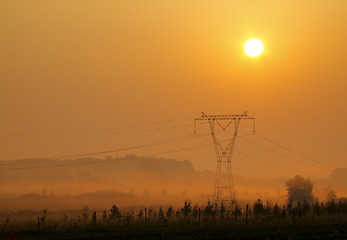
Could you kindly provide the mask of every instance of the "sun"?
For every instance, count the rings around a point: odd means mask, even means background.
[[[258,40],[260,39],[253,38],[248,40],[247,41],[244,46],[244,50],[246,54],[250,57],[256,57],[260,55],[263,52],[264,48],[262,41]]]

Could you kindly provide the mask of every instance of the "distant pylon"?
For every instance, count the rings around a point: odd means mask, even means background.
[[[196,133],[196,121],[202,120],[210,122],[209,123],[212,137],[217,158],[217,165],[215,182],[214,193],[213,201],[218,204],[231,205],[235,202],[235,196],[233,180],[232,173],[231,161],[233,153],[238,132],[239,126],[241,120],[253,119],[253,133],[255,130],[255,118],[248,116],[246,112],[241,115],[207,115],[202,111],[202,116],[198,118],[194,119],[194,133]],[[215,122],[225,131],[233,122],[234,127],[232,137],[227,146],[223,146],[218,140],[215,135]],[[221,122],[224,122],[227,121],[227,124],[223,126]]]

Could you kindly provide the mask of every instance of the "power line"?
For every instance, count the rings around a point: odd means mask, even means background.
[[[32,134],[1,134],[0,137],[5,138],[3,137],[12,138],[40,138],[61,137],[69,137],[88,136],[109,135],[120,134],[129,133],[129,131],[122,129],[110,129],[108,128],[104,130],[90,131],[85,131],[77,132],[79,131],[63,132],[52,133]],[[178,125],[175,125],[163,127],[164,126],[155,126],[155,128],[148,128],[147,131],[150,132],[157,132],[161,131],[174,130],[184,128],[191,127],[194,125],[192,124],[182,124]]]
[[[286,167],[281,166],[267,161],[262,160],[253,156],[249,155],[248,154],[237,151],[234,152],[240,155],[242,155],[248,158],[261,162],[265,164],[272,165],[272,166],[287,170],[289,170],[293,172],[298,173],[298,171],[294,169]],[[304,172],[300,173],[303,174],[303,173]]]
[[[98,135],[104,134],[117,133],[124,133],[128,130],[136,129],[141,128],[146,128],[154,126],[154,128],[146,129],[149,131],[159,131],[173,129],[190,127],[193,124],[183,124],[182,122],[190,121],[190,117],[186,116],[181,118],[169,119],[151,122],[142,123],[127,125],[116,127],[108,127],[104,129],[83,130],[79,131],[62,131],[31,134],[22,133],[18,134],[0,134],[0,137],[17,137],[15,138],[22,137],[52,137],[59,136],[57,137],[72,136]],[[164,124],[171,125],[167,127],[163,127]]]
[[[257,161],[261,162],[265,164],[272,165],[272,166],[287,170],[289,170],[295,173],[300,173],[304,175],[306,174],[295,169],[290,168],[281,166],[270,162],[266,161],[260,159],[245,153],[238,151],[235,150],[236,153]],[[213,145],[213,142],[210,140],[202,136],[209,134],[199,135],[195,134],[198,136],[196,137],[200,137],[205,140],[211,143],[203,145],[201,145],[193,147],[182,149],[171,151],[162,153],[160,154],[164,154],[176,152],[185,151],[198,148],[209,146]],[[248,134],[238,137],[239,138],[243,138],[252,135],[254,135],[254,133],[250,133],[252,134]],[[223,140],[220,142],[226,142],[231,140],[228,139],[227,140]],[[159,155],[158,153],[157,155]]]
[[[301,157],[328,167],[333,168],[331,169],[336,169],[336,166],[329,164],[313,158],[301,153],[295,151],[273,140],[268,139],[270,138],[265,137],[258,133],[258,130],[256,136],[262,138],[262,139],[271,143],[283,149],[293,153]],[[291,137],[295,137],[297,139],[301,141],[310,141],[307,139],[300,135],[300,137],[292,133],[294,132],[289,132],[292,134],[289,134],[281,128],[269,122],[267,122],[263,120],[260,120],[266,125],[277,130],[283,132],[280,134],[284,134],[290,137],[289,135],[291,135]]]
[[[304,161],[298,160],[300,159],[295,159],[286,155],[283,154],[270,149],[263,146],[259,144],[251,142],[251,141],[241,138],[244,141],[248,143],[263,149],[272,153],[276,154],[280,156],[288,159],[291,160],[299,162],[302,164],[308,165],[312,167],[323,169],[323,168],[316,165],[313,165]],[[257,135],[257,133],[253,133],[252,135]],[[231,134],[233,133],[229,133],[231,132],[226,131],[227,133]]]
[[[157,146],[171,143],[179,141],[187,140],[195,138],[194,134],[191,134],[183,136],[169,139],[167,139],[159,142],[134,146],[123,148],[104,151],[97,152],[83,153],[67,155],[59,155],[40,158],[28,159],[24,159],[10,160],[15,162],[11,162],[5,161],[7,162],[0,163],[0,166],[7,165],[13,165],[30,163],[47,161],[49,159],[68,158],[83,157],[97,155],[109,153],[120,152],[130,150],[138,149]]]
[[[336,167],[333,166],[312,158],[305,155],[297,152],[274,141],[275,140],[270,140],[270,139],[265,137],[258,133],[257,132],[256,136],[262,138],[262,139],[271,143],[283,149],[295,154],[299,156],[307,159],[318,163],[322,165],[324,165],[331,168],[335,169]]]
[[[244,141],[257,147],[265,150],[278,155],[284,158],[288,158],[287,159],[296,161],[301,163],[304,164],[308,165],[312,167],[321,168],[319,167],[306,162],[296,159],[293,158],[288,156],[275,151],[265,147],[259,144],[251,142],[251,141],[245,139],[241,139]]]
[[[252,156],[248,154],[240,152],[240,151],[235,150],[235,152],[239,154],[249,158],[263,163],[266,164],[283,169],[287,169],[291,171],[296,173],[298,172],[297,170],[286,167],[281,166],[267,161],[262,160],[258,158]],[[244,136],[239,136],[238,138],[242,139],[246,137],[254,135],[254,133],[249,133],[251,134],[242,135]],[[196,136],[200,137],[205,140],[212,143],[212,141],[204,137],[198,135]],[[231,141],[228,138],[227,140],[220,141],[223,142]],[[302,172],[301,174],[303,174]]]
[[[0,171],[10,171],[23,170],[40,169],[55,168],[59,168],[77,166],[85,165],[100,164],[114,162],[139,159],[135,157],[133,158],[125,158],[117,159],[119,158],[107,159],[89,160],[81,162],[68,163],[52,165],[48,166],[49,165],[43,166],[26,166],[22,167],[4,168],[0,168]],[[210,134],[196,135],[192,138],[199,137],[209,142],[208,144],[204,144],[191,147],[184,148],[152,154],[146,155],[141,157],[150,157],[180,152],[201,148],[214,145],[212,144],[214,143],[210,140],[203,137]],[[266,164],[283,169],[286,169],[296,173],[300,173],[300,171],[286,167],[281,166],[267,161],[265,161],[250,155],[239,151],[234,151],[238,154],[257,161]],[[254,134],[247,134],[238,138],[242,138]],[[231,140],[227,139],[220,142],[226,142]],[[43,161],[48,162],[52,160],[50,160],[46,159]],[[28,162],[24,162],[21,164],[28,163]],[[192,139],[191,137],[186,139]],[[305,174],[302,171],[301,174]],[[183,136],[182,138],[188,136]],[[177,139],[179,138],[174,138]],[[34,162],[29,162],[30,163]]]
[[[47,166],[30,166],[24,167],[4,168],[0,168],[0,171],[4,171],[23,170],[37,169],[52,168],[56,168],[65,167],[76,166],[85,165],[96,164],[114,162],[124,160],[132,160],[137,159],[137,157],[135,158],[127,158],[119,159],[115,158],[113,159],[105,159],[93,161],[78,162],[67,164],[62,164]],[[211,143],[207,144],[201,145],[185,148],[169,151],[152,154],[143,156],[141,157],[150,157],[162,155],[179,152],[186,151],[188,151],[194,149],[205,147],[213,145],[214,144]],[[47,161],[45,162],[49,161],[51,160],[45,160]]]
[[[147,155],[148,157],[162,155],[179,152],[188,151],[194,149],[201,148],[213,145],[211,141],[203,137],[210,134],[204,134],[200,135],[194,134],[190,134],[192,135],[188,135],[176,138],[171,139],[167,139],[164,144],[163,142],[154,144],[143,145],[114,150],[111,152],[133,149],[137,147],[152,146],[156,145],[160,145],[177,141],[182,141],[192,139],[198,137],[200,137],[209,142],[208,144],[199,145],[191,147],[184,148],[153,154]],[[84,162],[67,164],[63,164],[47,166],[28,166],[22,167],[4,168],[0,168],[0,171],[23,170],[47,168],[64,167],[83,165],[103,163],[106,163],[120,160],[114,159],[103,159],[101,160]],[[18,165],[31,163],[44,162],[50,162],[50,159],[55,159],[59,157],[49,157],[44,159],[30,160],[26,161],[25,159],[17,160],[13,163],[4,163],[0,164],[0,166]],[[94,153],[83,154],[83,156],[97,155]],[[112,151],[105,151],[101,153],[108,153]],[[230,140],[225,140],[221,142],[229,141]],[[78,154],[74,154],[73,156],[75,156]],[[82,157],[82,154],[78,155]],[[16,162],[20,160],[22,162]],[[73,155],[68,155],[69,157]],[[97,153],[100,154],[100,152]]]
[[[22,170],[38,169],[51,168],[55,168],[66,167],[84,165],[94,164],[103,163],[112,162],[116,161],[125,160],[125,158],[123,159],[106,159],[95,161],[83,162],[67,164],[63,164],[47,166],[32,166],[24,167],[6,168],[0,169],[0,171],[5,171]],[[53,161],[51,160],[45,160],[48,161]]]
[[[52,156],[44,158],[24,159],[12,160],[16,162],[6,162],[0,163],[0,166],[13,166],[33,163],[44,162],[48,162],[52,159],[64,158],[85,157],[90,156],[124,151],[137,149],[157,146],[161,145],[168,144],[179,141],[183,141],[199,137],[209,142],[209,144],[205,144],[196,146],[179,149],[148,155],[148,157],[161,155],[173,153],[177,152],[188,151],[194,149],[210,146],[213,144],[210,140],[205,138],[208,134],[199,135],[195,134],[188,135],[182,136],[161,141],[155,143],[132,146],[124,148],[96,152],[65,155]],[[64,167],[94,164],[104,163],[122,160],[123,159],[110,159],[100,160],[95,161],[91,161],[74,163],[62,164],[47,166],[29,166],[9,168],[4,168],[0,169],[0,171],[22,170],[29,169],[53,168],[58,167]],[[297,161],[315,167],[317,167],[306,162],[300,161],[287,156],[287,155],[282,154],[258,144],[245,139],[243,138],[251,135],[256,135],[252,133],[243,136],[237,137],[251,144],[268,151],[286,158]],[[260,159],[238,151],[235,151],[239,154],[263,163],[284,169],[287,169],[294,172],[298,171],[287,167],[285,168],[279,165],[269,162]],[[309,158],[267,138],[258,134],[255,134],[259,137],[274,144],[275,145],[300,156],[314,161],[314,159]],[[223,142],[230,141],[230,139],[220,141]],[[228,132],[223,130],[222,132],[226,132],[232,134]]]

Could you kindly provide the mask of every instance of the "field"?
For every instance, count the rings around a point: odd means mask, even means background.
[[[306,204],[299,204],[295,207],[288,205],[279,207],[276,203],[274,207],[269,204],[263,205],[259,199],[252,207],[241,208],[238,204],[230,208],[214,205],[209,202],[204,206],[192,206],[191,201],[186,201],[183,207],[174,209],[170,206],[166,208],[159,208],[119,209],[115,204],[108,210],[95,211],[85,207],[79,210],[60,212],[50,212],[46,209],[42,211],[27,211],[15,212],[7,215],[3,213],[0,218],[0,239],[48,239],[152,239],[347,239],[347,225],[346,202],[330,202],[310,205]]]
[[[347,239],[347,224],[327,224],[322,225],[312,225],[290,226],[279,225],[267,226],[254,226],[248,227],[235,225],[227,226],[210,227],[206,226],[203,228],[190,227],[172,228],[160,228],[150,229],[146,231],[142,230],[109,230],[91,230],[71,232],[52,232],[39,234],[36,232],[30,232],[8,233],[4,234],[1,239],[72,239],[143,239]]]

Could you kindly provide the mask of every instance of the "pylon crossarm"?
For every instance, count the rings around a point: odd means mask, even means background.
[[[234,120],[233,118],[225,127],[223,126],[222,125],[219,121],[216,120],[217,124],[224,130],[226,130],[229,126]]]
[[[197,129],[196,122],[197,121],[209,121],[211,126],[211,122],[213,122],[213,129],[214,127],[214,121],[216,121],[219,126],[224,130],[226,130],[230,124],[234,121],[247,120],[253,120],[253,132],[255,132],[255,118],[250,116],[248,116],[247,111],[242,114],[226,115],[208,115],[203,112],[202,111],[202,115],[199,117],[194,119],[194,133],[196,133],[196,127]],[[220,120],[230,120],[230,122],[225,126],[224,126],[218,121],[222,121]]]
[[[254,119],[256,118],[247,115],[247,112],[242,113],[244,114],[239,115],[235,114],[236,115],[208,115],[203,112],[201,116],[201,117],[194,119],[195,120],[233,120],[250,119]]]

